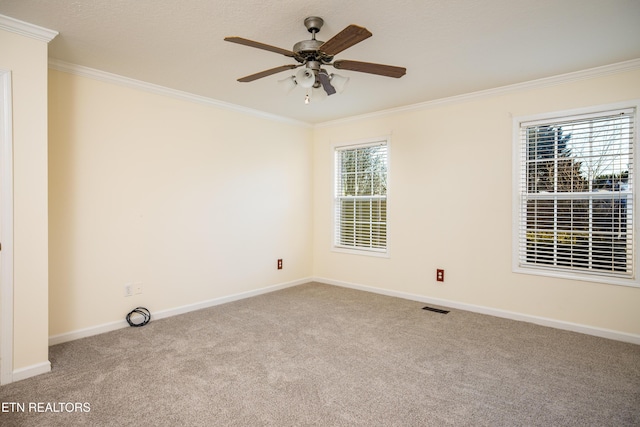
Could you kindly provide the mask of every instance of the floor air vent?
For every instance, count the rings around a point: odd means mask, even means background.
[[[449,313],[449,311],[448,310],[444,310],[427,306],[426,306],[422,309],[425,310],[430,311],[438,313],[445,314]]]

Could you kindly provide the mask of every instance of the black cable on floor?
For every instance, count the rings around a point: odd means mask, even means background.
[[[140,327],[146,325],[150,321],[151,317],[149,310],[143,307],[138,307],[133,310],[127,314],[126,319],[129,325],[133,327]],[[143,321],[138,323],[134,323],[131,319],[131,317],[134,313],[143,316]]]

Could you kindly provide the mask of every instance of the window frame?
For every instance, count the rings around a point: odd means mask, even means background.
[[[513,117],[512,197],[512,272],[558,278],[636,287],[640,287],[639,272],[640,248],[638,244],[639,234],[638,234],[640,218],[637,213],[637,176],[640,153],[638,149],[639,143],[638,133],[640,129],[639,117],[640,107],[640,100],[568,110],[533,115]],[[523,229],[526,234],[526,226],[521,225],[522,215],[522,200],[524,192],[522,187],[528,181],[522,178],[522,174],[527,172],[522,170],[526,148],[521,138],[521,128],[524,123],[530,125],[537,122],[550,124],[574,119],[606,116],[610,111],[633,109],[632,120],[633,125],[632,146],[633,161],[631,165],[632,177],[631,199],[632,203],[631,207],[633,216],[631,229],[633,250],[632,267],[632,276],[628,278],[609,276],[603,272],[593,271],[569,271],[552,266],[530,265],[521,263],[521,256],[520,249]]]
[[[338,143],[331,145],[333,166],[332,205],[332,228],[331,251],[335,252],[375,257],[390,258],[390,211],[389,207],[390,193],[390,179],[391,159],[390,161],[391,142],[389,136],[384,136],[346,142]],[[339,228],[338,214],[340,211],[338,205],[340,199],[337,193],[339,177],[338,176],[338,151],[361,148],[371,147],[380,145],[386,146],[386,164],[387,168],[386,177],[387,186],[386,195],[386,245],[384,249],[377,249],[361,247],[349,247],[338,244]]]

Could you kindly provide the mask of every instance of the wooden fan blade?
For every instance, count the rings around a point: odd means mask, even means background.
[[[334,68],[380,75],[390,77],[399,78],[406,74],[406,68],[394,66],[357,61],[347,60],[339,60],[332,64]]]
[[[321,45],[318,50],[329,56],[333,56],[354,45],[372,36],[371,32],[365,28],[353,24],[348,26],[339,33]]]
[[[290,65],[285,65],[270,69],[266,70],[247,76],[237,79],[237,81],[242,82],[249,82],[265,77],[287,70],[293,69],[299,66],[291,63]]]
[[[295,57],[295,53],[289,50],[288,50],[273,46],[243,38],[233,36],[235,37],[225,37],[224,40],[227,41],[247,46],[265,50],[272,52],[281,54],[285,56],[291,57]]]
[[[336,93],[336,89],[331,85],[329,76],[326,72],[320,71],[318,74],[319,79],[321,84],[327,95],[332,95]]]

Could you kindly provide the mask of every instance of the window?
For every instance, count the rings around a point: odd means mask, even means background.
[[[636,261],[634,200],[635,194],[634,160],[636,107],[601,112],[517,122],[516,164],[514,205],[514,250],[518,252],[514,258],[514,271],[525,272],[637,286],[635,270]]]
[[[388,171],[388,140],[383,140],[363,144],[335,147],[335,231],[334,248],[341,249],[363,251],[370,254],[385,254],[387,250],[387,193]]]

